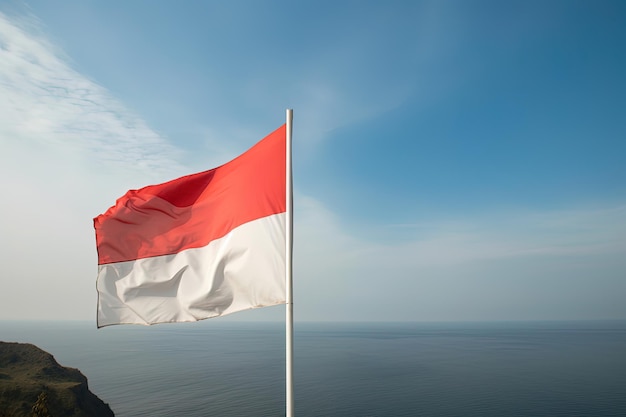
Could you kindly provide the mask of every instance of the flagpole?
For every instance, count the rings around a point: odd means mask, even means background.
[[[292,152],[291,148],[292,142],[292,132],[293,110],[288,108],[286,111],[286,200],[287,204],[286,211],[286,314],[286,417],[294,417],[293,387],[293,291],[292,268],[293,242],[293,217]]]

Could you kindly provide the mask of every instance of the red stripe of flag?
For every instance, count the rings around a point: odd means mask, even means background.
[[[286,128],[284,124],[240,156],[217,168],[183,177],[164,183],[129,191],[117,201],[116,205],[94,219],[99,265],[174,254],[187,249],[203,247],[212,241],[223,237],[235,228],[251,221],[286,211]]]

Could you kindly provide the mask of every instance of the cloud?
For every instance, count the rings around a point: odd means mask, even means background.
[[[626,250],[626,209],[624,205],[541,212],[512,211],[392,226],[383,231],[377,225],[356,236],[345,229],[336,213],[312,196],[296,192],[294,269],[297,320],[426,320],[472,318],[537,318],[536,311],[547,317],[575,317],[577,307],[583,317],[626,317],[624,303],[616,301],[624,292],[623,275]],[[185,173],[180,163],[184,151],[172,145],[101,86],[72,69],[68,59],[41,33],[34,19],[10,19],[0,13],[0,171],[4,200],[0,209],[1,263],[4,272],[0,285],[0,318],[91,318],[95,310],[96,255],[91,218],[113,204],[115,198],[131,188]],[[370,62],[360,50],[339,60],[288,79],[285,88],[271,95],[273,82],[251,81],[250,99],[265,111],[275,111],[277,103],[294,103],[296,132],[313,145],[330,130],[389,109],[403,99],[397,92],[411,77],[401,77],[370,92],[381,100],[351,94],[374,78],[370,74],[348,83],[350,75]],[[210,127],[196,126],[213,144],[218,153],[234,153],[222,138],[256,137],[258,129],[241,128],[241,120],[226,119]],[[313,51],[303,63],[328,60],[325,55],[345,50],[357,34],[347,34],[337,40],[337,50]],[[271,105],[265,106],[261,97],[271,97]],[[337,71],[330,67],[334,62],[341,64]],[[384,233],[392,239],[377,239]]]
[[[354,237],[341,226],[340,219],[318,201],[308,196],[297,196],[295,218],[295,287],[297,304],[302,317],[320,320],[332,320],[337,317],[347,320],[482,320],[505,319],[616,318],[626,316],[626,309],[617,300],[625,285],[623,275],[626,250],[626,205],[553,211],[510,211],[456,220],[451,219],[392,227],[408,229],[412,237],[399,240],[377,241],[374,233],[367,239]]]
[[[414,229],[415,240],[409,244],[408,250],[423,254],[419,258],[424,263],[458,263],[483,260],[532,256],[580,256],[603,253],[618,253],[626,251],[626,206],[617,205],[603,208],[574,209],[547,211],[530,211],[514,210],[492,213],[488,216],[477,215],[463,221],[446,221],[417,225],[405,225],[401,227]]]
[[[94,312],[96,260],[91,218],[107,209],[125,190],[185,172],[178,161],[182,153],[99,85],[72,69],[67,58],[40,32],[38,22],[32,18],[10,19],[0,12],[0,170],[3,198],[0,208],[0,220],[2,279],[0,283],[0,318],[63,318],[86,319]]]
[[[74,159],[92,160],[112,170],[140,171],[156,177],[181,171],[178,161],[182,153],[152,130],[136,115],[113,97],[102,87],[73,70],[62,53],[40,33],[35,18],[22,18],[17,22],[0,13],[0,107],[0,135],[4,146],[41,146],[69,156]]]

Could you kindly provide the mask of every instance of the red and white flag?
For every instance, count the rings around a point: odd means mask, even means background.
[[[118,324],[147,324],[195,321],[253,308],[285,303],[286,211],[286,128],[284,124],[240,156],[217,168],[137,190],[128,191],[113,207],[94,219],[98,256],[98,275],[97,280],[98,300],[97,327]]]

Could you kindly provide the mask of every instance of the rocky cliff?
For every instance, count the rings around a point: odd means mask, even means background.
[[[46,409],[49,417],[114,417],[113,413],[109,406],[89,391],[86,377],[77,369],[63,367],[57,363],[53,356],[31,344],[0,342],[0,417],[31,417],[33,413],[33,406],[37,403],[40,409]],[[46,415],[44,410],[40,415]]]

